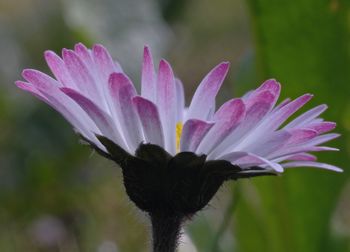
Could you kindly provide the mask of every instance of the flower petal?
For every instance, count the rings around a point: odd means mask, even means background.
[[[101,45],[97,44],[93,46],[92,51],[93,58],[96,64],[97,69],[100,74],[101,81],[107,85],[109,78],[110,74],[114,73],[115,72],[120,73],[124,72],[123,71],[118,63],[114,61],[113,60],[111,56],[105,47]]]
[[[184,117],[185,102],[185,98],[183,85],[181,81],[178,79],[175,80],[176,85],[176,89],[177,111],[176,122],[182,122]]]
[[[89,69],[90,73],[91,72],[94,76],[96,71],[95,64],[92,57],[91,51],[85,47],[86,46],[81,43],[79,43],[75,45],[74,50],[75,52],[79,57],[86,65]]]
[[[273,169],[277,172],[283,172],[284,169],[283,168],[280,164],[273,162],[269,161],[269,160],[255,154],[251,153],[247,153],[247,155],[240,158],[231,163],[235,164],[233,165],[237,165],[242,168],[242,169],[247,168],[254,166],[259,166],[263,168],[267,165],[267,166],[272,168]]]
[[[272,132],[279,128],[281,124],[287,120],[288,118],[308,101],[313,97],[308,94],[302,96],[287,104],[280,109],[276,111],[271,113],[262,120],[253,130],[249,132],[249,135],[244,138],[242,142],[238,143],[235,147],[235,150],[242,149],[251,144],[257,139],[262,139],[266,134],[266,132]]]
[[[39,71],[31,69],[24,69],[22,73],[23,78],[34,85],[37,89],[41,90],[42,89],[49,89],[62,87],[62,84],[55,80],[49,76]]]
[[[195,93],[191,102],[187,116],[188,119],[197,119],[206,120],[211,108],[215,101],[215,98],[225,78],[229,68],[229,62],[223,62],[217,66],[207,74],[198,87]]]
[[[286,160],[297,161],[313,161],[317,160],[317,157],[311,154],[304,152],[300,152],[296,154],[294,154],[281,156],[277,158],[271,159],[271,161],[278,163],[279,163]]]
[[[90,117],[96,124],[99,129],[100,129],[102,134],[116,143],[127,150],[129,150],[118,130],[117,130],[113,121],[111,117],[101,109],[92,101],[88,98],[81,94],[79,92],[69,88],[61,88],[61,91],[74,100]]]
[[[29,92],[39,99],[47,103],[48,101],[46,97],[30,83],[25,82],[21,81],[16,81],[15,83],[17,87],[25,91]]]
[[[176,93],[176,87],[174,75],[170,65],[165,60],[161,60],[159,67],[159,70],[157,82],[158,86],[157,103],[164,133],[165,141],[165,147],[168,152],[175,155],[176,149],[176,112],[177,114],[176,107],[177,100]]]
[[[65,49],[63,51],[63,59],[71,76],[76,84],[78,88],[81,93],[97,103],[98,106],[104,109],[107,107],[104,97],[98,87],[92,74],[89,70],[87,66],[79,57],[74,51]]]
[[[145,45],[144,50],[142,67],[141,88],[141,96],[153,102],[156,102],[157,92],[156,76],[154,67],[153,58],[150,49],[146,46]]]
[[[305,152],[312,152],[331,151],[339,151],[339,149],[331,147],[323,146],[303,145],[302,143],[302,145],[287,147],[281,149],[269,155],[268,158],[272,160],[278,159],[285,156],[289,156],[295,154],[299,154]]]
[[[141,127],[137,113],[133,105],[132,100],[133,97],[136,96],[136,91],[131,81],[125,74],[121,73],[112,73],[109,80],[109,85],[112,101],[119,116],[118,117],[121,127],[122,132],[128,145],[132,150],[136,150],[140,144],[144,139],[142,133]]]
[[[339,137],[340,135],[341,134],[333,133],[328,133],[330,134],[326,134],[318,136],[309,141],[304,144],[308,146],[314,145],[312,146],[315,146],[324,143]]]
[[[276,106],[273,110],[276,111],[278,110],[289,103],[291,100],[290,98],[287,98],[284,100]]]
[[[299,161],[313,161],[317,160],[317,157],[311,154],[307,153],[299,153],[301,154],[296,154],[288,157],[288,160]]]
[[[57,82],[50,77],[38,71],[34,70],[27,69],[23,71],[23,77],[31,83],[20,82],[16,82],[16,85],[23,89],[33,93],[40,99],[48,104],[55,109],[78,131],[86,138],[96,144],[101,150],[106,150],[97,139],[92,132],[98,133],[100,132],[94,123],[80,107],[60,91],[57,86]]]
[[[324,105],[320,105],[304,113],[293,120],[284,127],[287,129],[289,128],[300,127],[307,124],[312,120],[319,116],[321,114],[327,109],[327,105],[323,104]]]
[[[241,99],[232,99],[221,106],[219,110],[214,115],[215,124],[206,135],[199,145],[196,151],[198,153],[202,153],[207,154],[211,152],[211,151],[216,145],[224,140],[239,124],[245,115],[245,105]]]
[[[47,63],[52,72],[57,80],[63,84],[64,86],[73,88],[77,88],[77,87],[68,70],[64,62],[57,54],[52,51],[46,51],[44,54]]]
[[[60,90],[56,89],[52,89],[50,90],[43,90],[39,91],[47,98],[49,105],[57,110],[74,128],[77,131],[85,138],[92,143],[101,150],[105,152],[106,150],[105,148],[97,138],[95,134],[100,134],[100,131],[90,117],[73,101],[67,102],[67,95],[65,99],[62,98],[65,96]]]
[[[306,167],[313,167],[320,168],[333,171],[339,172],[343,172],[343,170],[341,168],[328,164],[316,162],[308,161],[294,161],[296,162],[292,162],[284,163],[283,166],[285,168],[289,168]]]
[[[242,151],[246,151],[261,156],[265,157],[277,150],[281,149],[285,145],[287,144],[290,139],[292,135],[292,134],[287,131],[283,130],[281,130],[269,134],[265,137],[260,138],[262,139],[257,139],[256,143],[252,143],[251,145],[243,146],[241,148]]]
[[[266,90],[274,94],[274,96],[279,96],[281,88],[281,86],[279,82],[278,82],[274,79],[267,79],[263,84],[262,83],[260,87],[255,90],[259,92],[262,91],[266,91]]]
[[[144,135],[146,142],[154,144],[160,146],[164,148],[164,139],[162,126],[158,110],[155,104],[148,100],[140,96],[135,96],[132,101],[138,113],[143,130]]]
[[[270,130],[274,130],[276,129],[284,122],[294,113],[300,108],[308,102],[313,96],[309,94],[304,94],[306,95],[301,96],[282,107],[282,108],[274,113],[271,114],[269,120],[266,120],[264,125],[262,126],[265,130],[265,128],[270,128]]]
[[[296,129],[294,130],[290,130],[291,136],[288,141],[287,144],[290,145],[300,144],[305,142],[317,136],[318,134],[318,132],[314,130],[310,129]]]
[[[255,104],[255,100],[257,99],[261,99],[262,98],[258,96],[265,95],[269,95],[273,96],[273,100],[271,102],[271,108],[275,105],[278,99],[280,94],[281,86],[275,79],[270,79],[266,81],[259,87],[259,88],[252,92],[249,96],[245,101],[246,104],[249,109],[250,105],[251,104]],[[266,98],[269,99],[271,98]]]
[[[183,127],[180,144],[180,150],[182,151],[186,151],[195,152],[196,149],[200,142],[207,133],[212,127],[214,124],[214,122],[210,122],[194,119],[189,119],[191,120],[187,120]]]
[[[212,158],[220,157],[222,155],[229,152],[242,150],[235,147],[245,140],[249,140],[246,135],[248,135],[253,129],[257,127],[261,121],[271,109],[275,98],[269,91],[265,91],[256,96],[251,98],[254,103],[250,102],[246,106],[246,110],[245,117],[239,126],[220,144],[213,150],[209,157]],[[255,140],[251,138],[253,141]]]
[[[318,134],[321,134],[332,130],[336,127],[336,123],[334,122],[318,122],[320,123],[315,123],[309,124],[304,127],[306,127],[313,130],[317,131]]]

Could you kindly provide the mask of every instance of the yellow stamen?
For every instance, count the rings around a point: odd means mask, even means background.
[[[179,152],[180,150],[180,142],[183,126],[182,122],[179,121],[176,125],[176,152]]]

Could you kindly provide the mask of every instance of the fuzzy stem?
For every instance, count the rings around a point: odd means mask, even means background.
[[[150,216],[152,225],[153,247],[153,252],[175,252],[178,245],[178,241],[180,236],[180,231],[183,218],[178,216],[170,216],[151,214]]]

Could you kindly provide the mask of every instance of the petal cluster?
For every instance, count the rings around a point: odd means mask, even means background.
[[[181,152],[192,152],[198,155],[206,155],[207,160],[225,160],[240,167],[243,173],[251,173],[250,167],[260,167],[262,173],[271,172],[281,172],[286,168],[303,166],[316,167],[337,171],[342,170],[332,165],[316,162],[316,157],[308,153],[319,151],[332,151],[337,149],[320,145],[339,136],[338,134],[328,132],[335,128],[335,123],[322,120],[319,115],[326,110],[327,105],[320,105],[291,120],[288,119],[311,99],[313,95],[305,94],[293,100],[285,100],[277,105],[281,87],[279,83],[272,79],[265,82],[257,89],[249,92],[241,98],[229,100],[216,110],[215,105],[216,96],[228,72],[229,65],[226,61],[218,65],[207,74],[199,85],[188,108],[185,107],[184,91],[181,81],[175,77],[170,64],[162,59],[156,72],[149,47],[144,47],[141,84],[141,94],[138,94],[131,80],[103,46],[97,44],[90,50],[82,44],[77,44],[73,50],[64,49],[61,57],[51,51],[45,52],[45,58],[55,78],[38,71],[31,69],[24,70],[22,76],[27,81],[17,81],[16,86],[31,93],[54,108],[66,118],[80,135],[104,154],[109,152],[97,136],[104,136],[133,156],[141,143],[150,143],[161,147],[171,155]]]

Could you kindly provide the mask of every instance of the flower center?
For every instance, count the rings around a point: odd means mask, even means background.
[[[182,122],[179,121],[176,125],[176,152],[179,152],[180,150],[180,142],[183,126]]]

